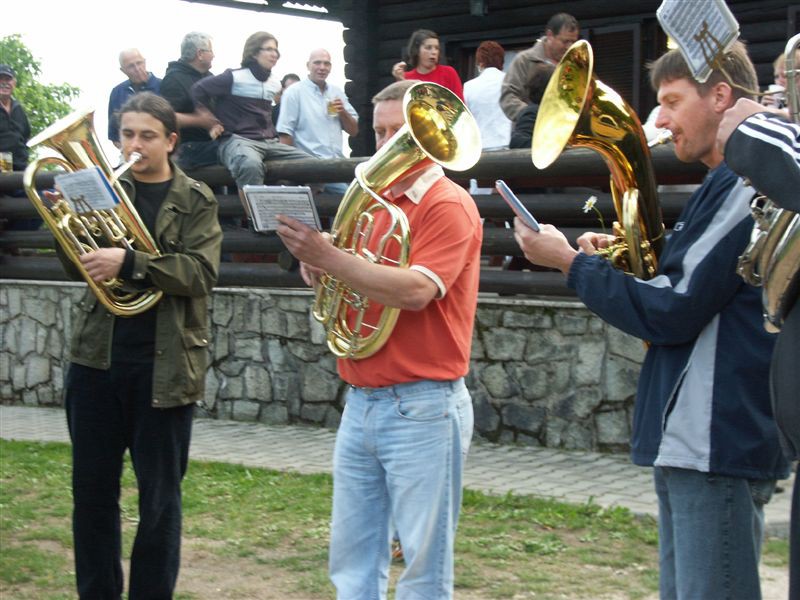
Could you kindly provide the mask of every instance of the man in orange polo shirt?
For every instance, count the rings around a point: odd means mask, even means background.
[[[325,271],[376,303],[401,308],[399,319],[385,346],[367,359],[339,359],[339,375],[350,385],[334,452],[334,491],[329,573],[341,599],[351,600],[386,597],[392,524],[399,534],[406,566],[397,583],[396,600],[453,598],[453,542],[460,508],[462,469],[474,427],[471,399],[463,379],[468,371],[479,278],[482,229],[479,214],[470,196],[434,165],[394,183],[384,195],[402,209],[408,217],[413,239],[409,269],[371,263],[336,248],[321,234],[292,219],[282,217],[278,233],[291,252],[302,261],[301,267],[308,284]],[[404,124],[402,95],[415,82],[403,81],[390,85],[373,98],[376,145],[382,147]]]

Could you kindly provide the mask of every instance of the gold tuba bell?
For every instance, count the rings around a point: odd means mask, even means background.
[[[435,162],[450,170],[462,171],[471,167],[478,161],[481,151],[480,135],[476,122],[462,101],[451,91],[437,84],[420,81],[405,92],[403,100],[405,124],[367,161],[356,166],[354,180],[345,192],[331,228],[332,242],[336,247],[370,262],[404,268],[408,266],[411,244],[411,234],[405,212],[379,195],[395,182]],[[328,347],[337,357],[359,359],[373,355],[386,343],[398,318],[400,309],[383,305],[376,316],[369,310],[370,299],[328,274],[324,274],[317,285],[313,316],[325,327]],[[383,211],[389,214],[389,226],[379,231],[375,228],[375,216]]]
[[[57,151],[62,157],[46,157],[33,161],[24,172],[23,185],[29,198],[63,250],[81,274],[97,298],[109,311],[118,316],[132,316],[148,310],[158,302],[163,294],[160,290],[150,289],[138,290],[128,286],[120,279],[107,280],[100,283],[93,281],[79,259],[80,255],[104,247],[117,247],[142,251],[155,255],[160,254],[155,244],[117,178],[136,161],[130,161],[114,172],[103,152],[93,126],[93,110],[82,110],[60,119],[29,141],[30,148],[42,145]],[[54,203],[45,202],[35,188],[35,179],[40,169],[47,164],[57,165],[69,172],[98,167],[120,201],[114,209],[96,210],[81,204],[78,198],[74,204],[62,198]]]
[[[615,243],[600,252],[616,267],[643,279],[650,279],[655,275],[658,259],[664,243],[664,229],[649,148],[639,119],[631,107],[613,90],[594,77],[592,47],[584,40],[580,40],[569,48],[553,72],[541,101],[532,139],[532,160],[537,169],[544,169],[554,162],[566,147],[588,147],[601,155],[609,168],[612,199],[619,222],[614,222]]]
[[[751,209],[755,223],[749,243],[739,260],[737,271],[748,284],[762,287],[762,303],[766,330],[773,332],[779,331],[787,314],[800,294],[800,214],[780,208],[765,196],[759,195],[751,202]],[[786,94],[790,115],[793,122],[800,123],[800,96],[797,91],[798,67],[794,56],[800,45],[800,33],[788,40],[785,51],[787,85]]]

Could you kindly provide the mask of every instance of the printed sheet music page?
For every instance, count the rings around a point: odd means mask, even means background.
[[[311,190],[306,186],[284,186],[246,185],[242,188],[255,231],[260,232],[274,231],[279,224],[275,216],[279,214],[291,217],[314,229],[321,229],[318,215]]]
[[[88,212],[92,210],[104,210],[113,209],[120,201],[107,180],[98,167],[84,169],[69,173],[57,175],[54,179],[56,187],[71,206],[72,210],[78,213]]]
[[[696,80],[702,83],[708,79],[714,67],[714,62],[717,56],[729,50],[739,36],[739,25],[724,0],[665,0],[655,13],[663,29],[677,44]]]

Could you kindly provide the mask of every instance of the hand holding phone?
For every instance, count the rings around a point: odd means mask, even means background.
[[[496,180],[495,185],[498,192],[509,205],[513,211],[528,227],[537,232],[541,230],[538,222],[511,190],[503,180]]]

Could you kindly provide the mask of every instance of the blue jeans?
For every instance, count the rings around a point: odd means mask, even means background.
[[[761,596],[758,568],[764,526],[763,507],[771,497],[776,482],[772,480],[750,480],[670,467],[654,467],[655,486],[659,501],[659,536],[660,592],[661,600],[759,600]]]
[[[219,158],[221,163],[228,169],[235,180],[239,189],[246,185],[260,185],[264,183],[265,169],[264,160],[288,160],[310,158],[312,157],[296,147],[280,143],[277,139],[259,140],[252,140],[235,134],[220,143]]]
[[[386,598],[390,557],[391,522],[398,533],[403,548],[405,568],[397,583],[396,600],[436,600],[453,598],[453,544],[460,509],[462,472],[473,429],[472,401],[462,378],[453,382],[423,381],[372,389],[350,388],[337,437],[333,458],[334,492],[329,564],[331,580],[336,587],[338,600],[376,600]]]

